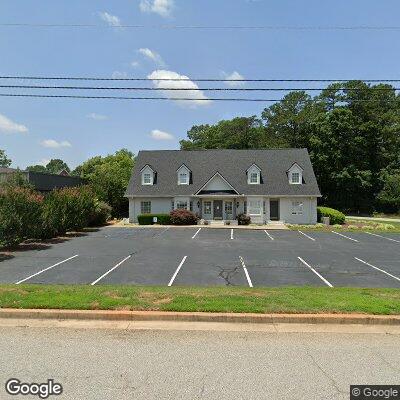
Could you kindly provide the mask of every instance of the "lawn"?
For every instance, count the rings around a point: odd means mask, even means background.
[[[222,312],[277,313],[359,313],[383,315],[389,315],[400,314],[400,289],[379,289],[311,287],[260,288],[218,287],[207,288],[177,287],[99,286],[76,285],[72,286],[38,285],[0,285],[0,308],[11,308],[105,310],[147,310],[170,311]]]

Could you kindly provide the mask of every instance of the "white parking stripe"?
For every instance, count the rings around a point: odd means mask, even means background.
[[[375,236],[386,239],[387,240],[395,242],[400,243],[400,241],[380,235],[369,232],[364,232],[367,234]]]
[[[253,288],[253,285],[247,269],[243,259],[240,255],[239,258],[240,260],[245,273],[247,281],[248,281],[249,287]]]
[[[98,282],[109,274],[117,268],[127,260],[131,258],[132,256],[132,254],[130,254],[117,264],[101,276],[93,282],[91,284],[92,286],[98,283]]]
[[[330,231],[333,233],[340,236],[352,241],[356,242],[360,242],[358,240],[351,238],[340,233],[334,231]]]
[[[187,258],[187,256],[184,256],[176,271],[175,272],[170,281],[168,284],[169,287],[172,286],[173,283],[176,277],[180,270]]]
[[[313,241],[316,241],[316,239],[311,237],[303,232],[299,230],[298,231],[299,233],[303,235],[309,239]]]
[[[362,263],[375,269],[399,281],[400,281],[400,278],[394,275],[393,275],[386,271],[364,261],[363,260],[356,257],[355,258],[355,259]]]
[[[199,228],[196,232],[192,237],[193,240],[201,230],[203,228]]]
[[[300,257],[298,257],[299,260],[313,272],[327,285],[332,288],[333,288],[333,285],[326,279],[320,274],[312,267],[305,261]]]
[[[230,239],[233,240],[234,239],[233,234],[233,229],[231,229],[231,235]]]
[[[156,237],[160,236],[170,229],[170,227],[168,227],[166,228],[160,232],[161,233],[156,234]]]
[[[269,234],[267,230],[264,230],[264,231],[268,237],[272,240],[274,240],[274,238]]]
[[[17,282],[16,283],[16,284],[20,284],[42,273],[51,269],[68,261],[77,257],[78,257],[78,255],[74,255],[74,256],[68,258],[51,266],[44,269]]]

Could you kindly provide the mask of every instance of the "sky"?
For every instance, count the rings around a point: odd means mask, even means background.
[[[37,76],[151,77],[226,78],[309,79],[400,79],[400,30],[350,30],[309,30],[303,31],[271,30],[194,29],[190,30],[154,28],[161,25],[254,26],[264,25],[283,26],[399,26],[400,4],[399,0],[338,0],[331,2],[316,0],[108,0],[0,0],[0,24],[14,23],[33,24],[90,24],[96,27],[64,27],[0,26],[0,76]],[[34,164],[44,164],[52,158],[62,158],[73,168],[92,156],[109,154],[126,147],[135,153],[143,149],[179,149],[179,142],[193,125],[212,123],[238,116],[259,115],[268,103],[243,103],[202,101],[194,102],[163,101],[8,98],[0,99],[0,146],[13,161],[12,166],[22,168]],[[68,82],[12,81],[0,80],[0,84],[38,84],[97,85],[97,82]],[[233,92],[233,97],[281,98],[285,92],[252,94]],[[102,82],[98,84],[157,87],[161,83],[151,82]],[[205,99],[225,94],[194,91],[181,94]],[[202,83],[198,87],[227,87],[227,83]],[[28,90],[0,88],[1,93],[24,93]],[[120,25],[146,25],[145,29],[124,28]],[[168,96],[163,92],[141,92],[136,94]],[[35,93],[60,93],[49,89],[40,91],[35,88]],[[116,95],[116,93],[95,91],[97,95]],[[184,86],[196,88],[196,83],[189,81]],[[252,83],[246,83],[244,87],[257,87]],[[135,95],[128,92],[117,92],[123,95]],[[169,86],[183,84],[170,81]],[[233,82],[236,88],[244,83]],[[59,94],[72,94],[70,90]],[[79,90],[76,94],[88,93]]]

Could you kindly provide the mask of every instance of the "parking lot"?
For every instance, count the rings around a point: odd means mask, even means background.
[[[0,283],[61,284],[86,284],[90,285],[113,284],[176,286],[182,285],[199,286],[230,285],[254,287],[261,286],[306,286],[387,287],[400,288],[400,235],[387,233],[272,231],[233,229],[187,228],[126,228],[107,227],[63,240],[57,240],[50,243],[27,246],[22,250],[0,254]]]

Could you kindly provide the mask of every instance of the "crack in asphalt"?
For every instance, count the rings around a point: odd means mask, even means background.
[[[220,277],[226,282],[226,286],[234,286],[236,285],[232,282],[232,278],[237,274],[238,274],[240,268],[241,267],[237,266],[233,268],[229,268],[220,266],[217,265],[216,267],[220,269],[220,271],[218,275]]]

